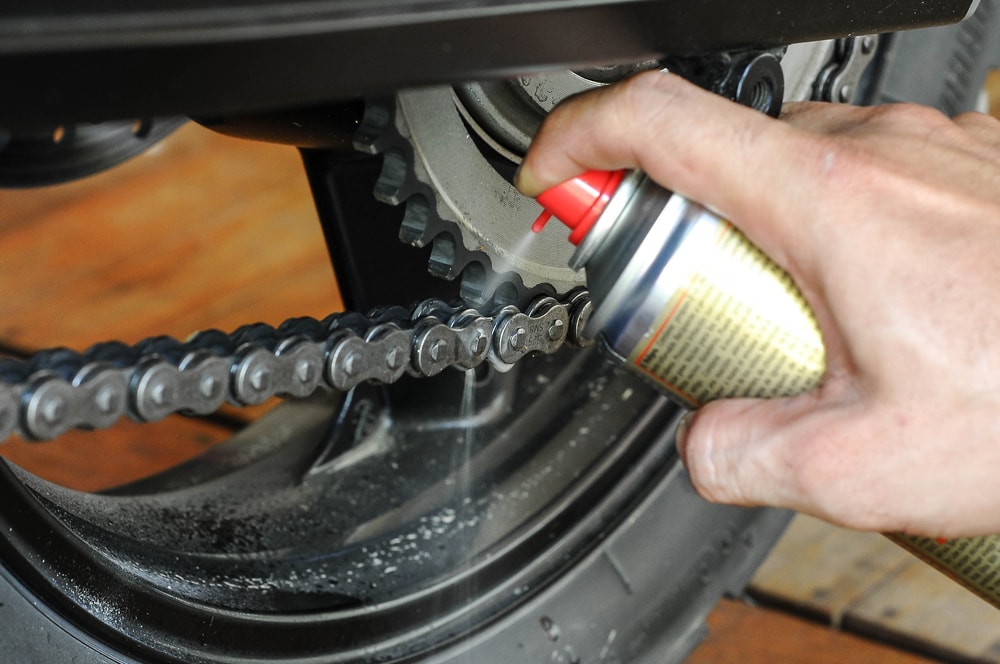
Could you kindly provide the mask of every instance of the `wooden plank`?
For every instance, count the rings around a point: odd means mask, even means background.
[[[861,598],[850,609],[845,619],[845,627],[877,638],[905,644],[950,661],[1000,662],[1000,611],[977,596],[963,589],[935,569],[914,559],[914,563],[908,566],[889,583],[884,584]]]
[[[795,608],[828,622],[831,626],[869,635],[882,641],[898,644],[952,661],[1000,662],[1000,612],[879,534],[856,532],[838,528],[813,518],[800,515],[795,518],[786,533],[758,571],[751,584],[751,592],[764,601]]]
[[[303,169],[295,149],[224,137],[190,124],[139,158],[104,173],[68,184],[37,189],[0,191],[0,286],[5,305],[0,317],[0,344],[25,352],[62,344],[79,350],[105,338],[131,343],[159,333],[183,338],[195,330],[215,327],[230,331],[242,324],[262,321],[274,324],[294,315],[323,316],[342,307]],[[12,439],[0,447],[1,455],[41,477],[79,490],[100,490],[143,477],[188,459],[230,434],[228,426],[174,416],[163,422],[144,426],[126,422],[108,431],[70,434],[54,442],[34,444]],[[255,418],[274,404],[229,412],[239,418]]]
[[[841,664],[845,662],[877,662],[881,664],[926,664],[932,660],[849,634],[829,629],[821,625],[779,612],[724,599],[708,617],[709,634],[704,643],[697,648],[687,660],[685,664],[776,664],[780,663]]]
[[[795,517],[785,534],[757,572],[751,583],[752,592],[770,601],[790,605],[816,616],[823,616],[832,626],[839,626],[846,612],[869,591],[891,579],[913,562],[912,556],[880,535],[839,529],[812,517],[800,515]]]
[[[183,337],[201,328],[216,327],[229,331],[240,325],[260,320],[272,323],[297,315],[323,316],[342,307],[298,154],[294,149],[223,137],[191,124],[142,157],[109,172],[72,184],[36,190],[0,192],[0,248],[5,309],[0,320],[0,340],[25,350],[66,344],[78,348],[112,337],[131,343],[158,333]]]

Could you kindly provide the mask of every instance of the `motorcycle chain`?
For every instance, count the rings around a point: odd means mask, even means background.
[[[208,415],[227,402],[240,407],[259,404],[274,396],[304,398],[321,388],[346,391],[366,381],[389,384],[405,375],[432,377],[450,367],[469,370],[485,362],[504,372],[529,353],[554,353],[566,342],[587,345],[580,333],[591,311],[589,293],[579,288],[559,300],[545,296],[537,298],[523,311],[508,305],[490,314],[433,299],[424,301],[408,310],[400,306],[377,309],[366,316],[353,312],[332,314],[322,321],[309,317],[289,319],[277,327],[259,323],[241,327],[229,335],[217,330],[201,331],[183,342],[167,336],[152,337],[133,346],[115,341],[100,343],[81,353],[65,348],[44,350],[25,360],[0,359],[0,442],[15,433],[31,441],[51,440],[72,429],[105,429],[126,416],[138,422],[153,422],[173,413]]]

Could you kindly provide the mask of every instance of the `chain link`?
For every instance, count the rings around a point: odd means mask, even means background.
[[[214,412],[226,402],[238,406],[257,405],[274,396],[303,398],[322,388],[345,391],[367,381],[388,384],[399,380],[404,373],[419,377],[435,376],[450,367],[469,370],[487,361],[498,370],[507,371],[520,359],[532,353],[553,353],[565,343],[588,345],[580,335],[592,308],[588,292],[578,288],[560,299],[540,296],[523,311],[508,305],[490,315],[432,298],[408,310],[397,306],[378,309],[366,316],[353,312],[334,314],[321,321],[311,318],[293,318],[276,327],[262,324],[243,326],[229,335],[217,330],[201,331],[184,342],[165,336],[150,338],[132,346],[115,341],[98,344],[81,353],[63,348],[44,350],[25,360],[0,359],[0,442],[15,433],[34,441],[53,439],[72,429],[105,429],[125,417],[140,422],[153,422],[175,412],[202,415]]]

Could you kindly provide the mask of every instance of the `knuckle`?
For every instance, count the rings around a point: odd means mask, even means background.
[[[951,124],[951,120],[942,112],[931,107],[909,103],[896,103],[872,107],[869,111],[869,123],[876,125],[888,125],[900,129],[909,129],[921,127],[933,128]]]
[[[797,495],[802,503],[799,507],[805,511],[838,523],[843,523],[855,513],[854,509],[846,505],[847,496],[842,489],[847,477],[823,455],[809,453],[802,454],[790,473],[793,495]]]
[[[795,490],[801,501],[799,509],[839,525],[856,530],[873,531],[885,527],[886,519],[882,509],[883,502],[879,482],[868,482],[868,473],[850,460],[855,457],[850,451],[850,442],[846,439],[827,437],[820,437],[801,447],[801,452],[792,474]]]
[[[734,146],[736,147],[737,154],[744,155],[751,155],[762,154],[761,141],[761,126],[756,123],[742,123],[730,125],[730,137]]]
[[[954,122],[964,133],[972,149],[986,158],[992,160],[996,159],[996,154],[1000,147],[1000,118],[976,112],[968,112],[955,117]]]
[[[993,116],[978,112],[972,111],[959,114],[953,118],[953,122],[960,126],[983,127],[995,128],[1000,127],[1000,120]]]
[[[682,95],[676,77],[658,72],[645,72],[628,79],[619,85],[617,91],[622,100],[621,109],[628,117],[627,119],[638,127],[654,126],[660,122],[662,116]]]

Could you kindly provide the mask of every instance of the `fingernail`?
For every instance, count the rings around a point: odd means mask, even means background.
[[[542,191],[538,189],[535,177],[529,168],[522,164],[517,170],[514,177],[514,185],[520,192],[528,196],[535,196]]]
[[[675,431],[675,446],[682,460],[686,465],[687,440],[691,421],[693,417],[693,412],[688,412],[679,421]]]

